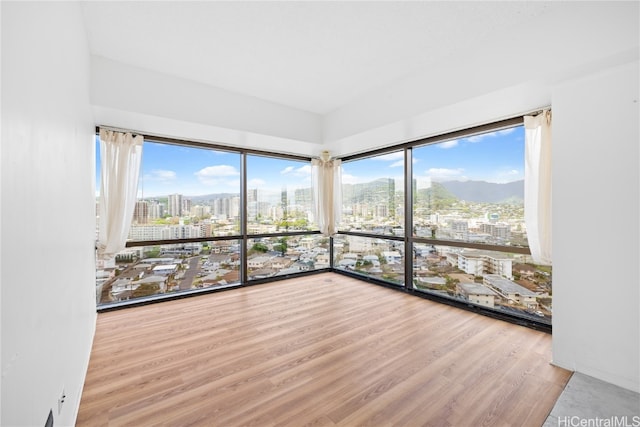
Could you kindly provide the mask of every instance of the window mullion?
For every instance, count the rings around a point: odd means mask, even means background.
[[[248,279],[247,260],[247,247],[248,243],[247,228],[247,216],[248,212],[247,205],[247,154],[243,152],[240,159],[240,188],[241,192],[240,203],[240,213],[241,211],[240,226],[241,241],[240,250],[240,284],[246,284]]]
[[[413,289],[413,199],[413,191],[412,152],[412,148],[409,147],[404,149],[404,212],[404,229],[405,255],[404,257],[405,275],[404,285],[405,289]]]

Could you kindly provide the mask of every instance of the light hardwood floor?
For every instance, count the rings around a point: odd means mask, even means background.
[[[332,273],[328,273],[99,314],[97,329],[76,426],[307,426],[542,426],[572,373],[551,365],[551,339],[550,335]]]

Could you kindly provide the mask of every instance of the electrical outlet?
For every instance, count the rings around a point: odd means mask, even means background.
[[[58,400],[58,415],[60,415],[64,401],[65,403],[66,395],[64,389],[63,389],[60,397]]]

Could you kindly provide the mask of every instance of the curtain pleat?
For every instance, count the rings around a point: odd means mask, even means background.
[[[546,110],[535,116],[524,116],[525,137],[525,221],[529,246],[534,262],[543,265],[552,265],[552,219],[551,215],[552,201],[551,125],[551,111]]]
[[[341,186],[341,160],[330,160],[326,161],[319,159],[312,159],[312,179],[314,202],[314,214],[320,230],[323,235],[327,236],[331,236],[337,233],[339,224],[341,217]]]
[[[124,249],[131,224],[134,210],[137,199],[137,192],[142,154],[143,136],[101,129],[100,134],[101,178],[101,184],[99,200],[99,221],[98,256],[102,259],[112,258],[119,252]]]

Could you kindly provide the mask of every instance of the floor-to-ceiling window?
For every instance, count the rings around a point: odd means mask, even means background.
[[[310,162],[287,158],[253,154],[246,156],[247,170],[247,186],[246,219],[247,225],[246,256],[247,280],[265,279],[328,268],[329,239],[317,234],[318,228],[313,212],[313,206]]]
[[[261,279],[274,278],[329,268],[329,239],[320,236],[312,211],[310,161],[304,157],[264,155],[214,146],[149,137],[144,140],[142,161],[137,200],[125,249],[114,258],[97,260],[96,288],[98,307],[109,307],[205,290],[233,287]],[[100,190],[100,150],[96,149],[96,189]]]
[[[126,249],[108,265],[98,262],[97,286],[99,306],[244,285],[305,273],[332,270],[391,286],[403,291],[508,318],[521,319],[543,326],[551,324],[552,302],[552,267],[537,265],[532,260],[528,246],[524,210],[524,133],[521,117],[505,121],[343,158],[341,218],[338,234],[330,238],[320,234],[314,213],[310,158],[163,140],[145,140],[138,198]]]
[[[344,159],[342,222],[339,235],[334,238],[335,270],[372,279],[388,285],[402,286],[406,291],[462,306],[472,307],[501,316],[511,316],[547,325],[551,324],[552,298],[551,266],[535,265],[529,252],[524,211],[524,185],[525,143],[522,119],[518,118],[482,127],[413,142],[371,155],[356,155]]]
[[[394,285],[403,285],[405,281],[405,247],[404,243],[405,211],[405,180],[404,149],[373,156],[360,158],[343,163],[342,186],[342,220],[339,226],[340,234],[334,238],[334,264],[336,269],[382,280]]]
[[[524,182],[525,152],[524,127],[519,125],[452,138],[412,147],[413,177],[413,288],[418,291],[456,299],[501,313],[507,313],[550,323],[552,306],[551,267],[534,264],[529,254],[524,211]]]

